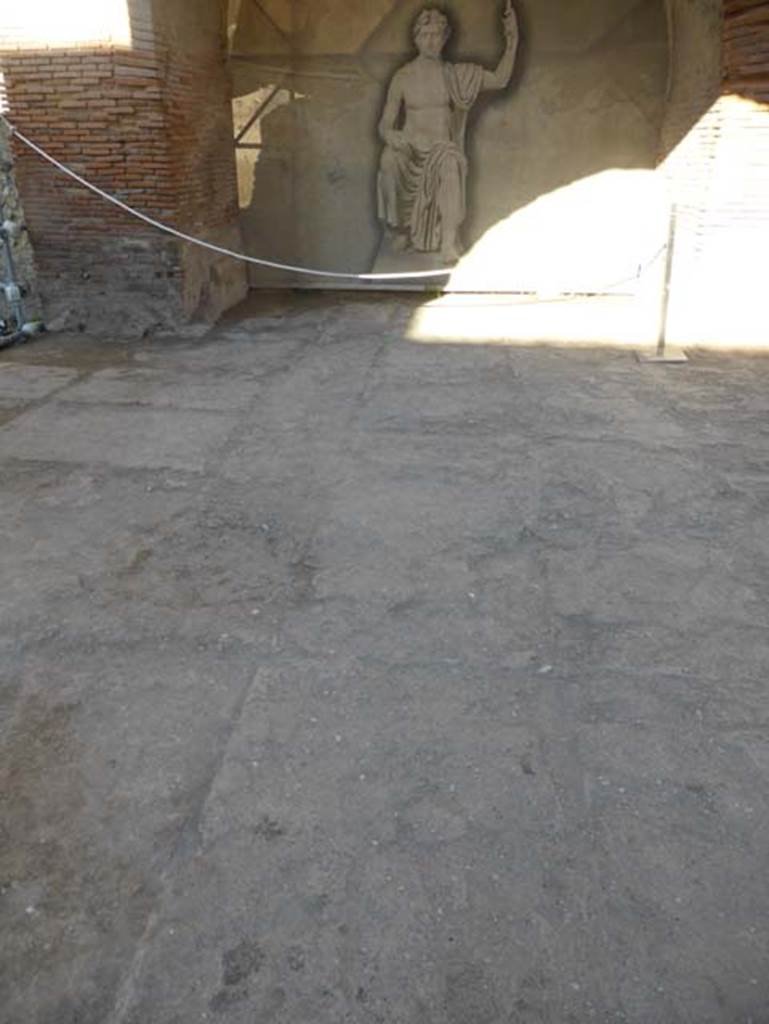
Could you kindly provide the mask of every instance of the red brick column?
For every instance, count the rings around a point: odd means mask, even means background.
[[[46,42],[44,25],[33,39],[0,27],[0,62],[4,73],[10,117],[24,133],[89,180],[151,216],[196,235],[237,247],[239,240],[230,101],[219,7],[208,0],[186,0],[184,5],[158,0],[129,0],[130,39]],[[171,327],[181,319],[211,319],[245,294],[245,273],[235,262],[201,253],[156,232],[82,189],[16,143],[17,173],[49,317],[58,317],[69,326],[124,334]],[[125,4],[128,0],[104,0],[105,6]]]

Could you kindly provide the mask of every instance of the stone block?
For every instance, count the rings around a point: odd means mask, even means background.
[[[71,382],[78,376],[77,372],[63,368],[27,365],[4,364],[0,369],[0,407],[17,405],[42,399]]]
[[[209,373],[185,373],[178,371],[132,369],[110,369],[99,372],[70,389],[67,394],[68,401],[92,404],[109,404],[150,407],[160,409],[179,409],[224,412],[247,407],[253,400],[258,391],[258,382],[245,378],[235,381]],[[0,399],[2,396],[2,375],[0,375]]]
[[[112,405],[87,406],[62,402],[51,402],[45,406],[25,413],[0,430],[0,448],[6,456],[37,461],[75,463],[100,463],[128,469],[171,469],[202,472],[208,459],[223,445],[235,422],[233,417],[219,413],[169,409],[119,408]]]

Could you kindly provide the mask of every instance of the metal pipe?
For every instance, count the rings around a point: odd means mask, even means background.
[[[8,308],[18,330],[22,329],[26,323],[26,319],[21,290],[17,280],[15,264],[13,256],[11,228],[6,220],[0,227],[0,239],[2,239],[5,262],[5,279],[3,283],[3,289]]]
[[[660,315],[660,325],[657,346],[657,358],[663,358],[666,352],[668,323],[671,292],[671,286],[677,223],[677,209],[675,203],[671,205],[668,240],[666,255],[666,263]]]

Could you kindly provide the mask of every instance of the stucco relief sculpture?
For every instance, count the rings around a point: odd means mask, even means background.
[[[504,51],[496,69],[490,70],[474,63],[447,63],[441,55],[452,31],[445,13],[430,7],[421,12],[414,23],[414,41],[419,55],[396,72],[389,86],[384,112],[378,130],[384,145],[378,175],[378,217],[384,225],[390,248],[396,252],[436,253],[447,266],[455,263],[461,255],[460,229],[466,214],[466,186],[468,170],[465,140],[468,113],[482,91],[506,89],[512,77],[519,41],[518,20],[510,0],[506,0],[503,22],[505,40]]]

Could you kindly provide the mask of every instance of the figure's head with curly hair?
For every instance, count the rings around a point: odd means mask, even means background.
[[[450,36],[451,30],[448,19],[444,13],[436,8],[426,8],[418,16],[415,21],[413,31],[414,41],[421,55],[429,57],[438,58]]]

